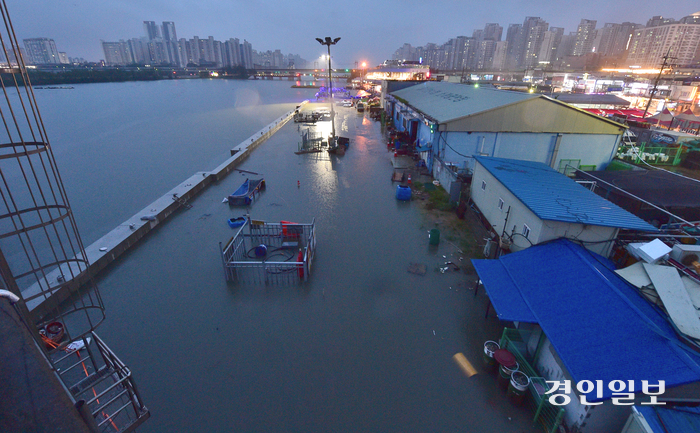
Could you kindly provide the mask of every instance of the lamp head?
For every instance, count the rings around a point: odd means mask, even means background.
[[[315,38],[320,44],[324,45],[324,41],[320,38]]]
[[[333,41],[333,44],[335,44],[341,39],[339,36],[337,39],[336,37]]]

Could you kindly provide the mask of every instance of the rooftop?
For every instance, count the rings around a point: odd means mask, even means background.
[[[612,263],[578,245],[566,240],[557,240],[503,256],[496,260],[472,260],[500,320],[536,323],[542,328],[574,381],[589,380],[603,380],[605,384],[615,380],[635,380],[635,389],[641,389],[641,380],[647,380],[653,383],[664,379],[667,388],[700,381],[700,355],[681,342],[662,313],[646,301],[629,285],[614,273]],[[602,400],[611,398],[609,387],[605,386]],[[601,400],[591,397],[589,401]]]
[[[630,102],[615,95],[609,94],[593,94],[571,93],[563,93],[555,96],[557,100],[571,104],[594,104],[598,105],[603,104],[607,105],[624,106],[626,107],[630,105]]]
[[[677,208],[700,207],[700,181],[683,177],[661,170],[619,170],[617,171],[597,171],[589,173],[593,176],[611,184],[647,201],[666,208],[672,207]],[[582,179],[590,179],[586,176],[582,175]],[[606,188],[605,184],[600,186]]]
[[[541,219],[546,220],[612,227],[645,231],[657,231],[657,229],[643,220],[599,196],[543,163],[509,159],[477,156],[475,160],[494,176],[528,208]]]
[[[654,433],[676,433],[695,432],[700,431],[700,407],[676,407],[670,406],[666,407],[644,406],[634,406],[635,410],[642,414]]]
[[[468,85],[452,83],[428,81],[411,87],[393,92],[392,94],[409,102],[411,106],[426,114],[441,123],[486,111],[499,107],[512,104],[539,97],[540,95],[482,87],[478,88]]]

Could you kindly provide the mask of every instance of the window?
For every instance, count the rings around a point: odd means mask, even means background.
[[[499,198],[498,207],[498,209],[503,210],[504,204],[504,202],[502,198]]]
[[[481,189],[485,191],[486,187],[486,183],[487,182],[483,181],[482,180]]]
[[[530,229],[525,223],[523,226],[522,235],[526,238],[528,238],[529,237]]]

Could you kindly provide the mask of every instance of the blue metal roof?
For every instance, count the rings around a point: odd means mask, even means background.
[[[641,380],[656,382],[661,379],[670,387],[700,381],[700,356],[679,340],[667,320],[623,280],[614,273],[610,262],[578,245],[566,240],[557,240],[503,256],[498,259],[504,271],[499,272],[486,260],[471,260],[496,310],[508,314],[508,320],[529,322],[533,320],[541,326],[574,381],[589,380],[603,380],[605,387],[602,400],[610,399],[612,393],[606,385],[613,380],[635,380],[635,390],[641,390]],[[601,400],[591,395],[589,401]]]
[[[531,323],[537,323],[537,320],[511,278],[507,278],[509,273],[500,260],[471,260],[489,295],[490,299],[498,318],[505,321],[513,321]],[[485,285],[488,280],[489,284],[494,281],[498,281],[499,286],[499,290],[489,290],[489,286]]]
[[[635,406],[635,409],[642,414],[654,433],[677,433],[700,432],[700,407],[672,407],[667,405],[665,406]]]
[[[543,163],[537,162],[490,157],[476,156],[476,160],[497,179],[526,206],[541,219],[547,220],[648,231],[658,231],[655,227],[623,209],[599,196]]]

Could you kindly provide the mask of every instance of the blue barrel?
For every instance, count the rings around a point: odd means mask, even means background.
[[[396,192],[396,199],[398,200],[402,200],[406,201],[411,200],[412,192],[411,188],[407,186],[397,185]]]

